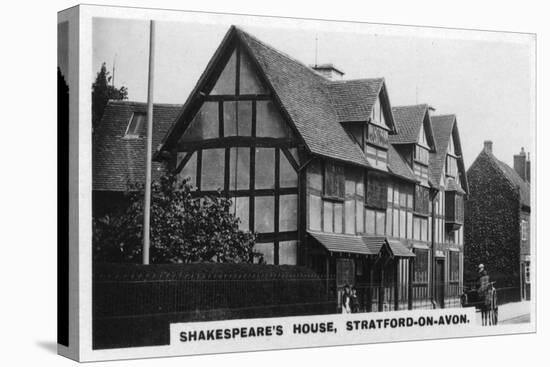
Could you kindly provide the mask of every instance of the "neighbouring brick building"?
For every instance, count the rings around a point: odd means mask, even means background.
[[[363,310],[369,311],[448,306],[459,299],[463,278],[463,200],[468,191],[456,115],[435,116],[427,104],[392,108],[384,78],[344,80],[342,71],[330,64],[307,66],[235,27],[231,27],[185,103],[163,126],[170,126],[155,154],[158,169],[165,168],[190,179],[196,196],[221,193],[233,199],[233,211],[241,220],[241,229],[259,232],[256,249],[267,263],[301,265],[314,269],[326,282],[327,296],[338,308],[343,286],[349,284],[358,287]],[[144,143],[137,134],[127,136],[139,106],[128,102],[111,102],[101,124],[117,121],[116,138],[111,139],[116,148],[106,143],[94,150],[94,160],[105,162],[104,154],[123,163],[117,167],[94,167],[94,177],[103,177],[93,190],[108,191],[111,184],[121,188],[128,176],[143,177],[127,167],[133,160],[144,161],[127,152],[143,152]]]
[[[530,298],[530,227],[531,223],[530,216],[530,161],[523,148],[519,154],[514,156],[514,169],[498,159],[492,154],[492,141],[486,141],[482,150],[467,172],[470,194],[466,203],[465,236],[465,271],[466,277],[474,278],[478,263],[483,263],[499,290],[499,295],[511,301]]]

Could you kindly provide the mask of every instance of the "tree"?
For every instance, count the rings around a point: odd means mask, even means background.
[[[253,247],[256,238],[256,234],[239,230],[239,219],[230,213],[231,200],[218,195],[194,198],[191,193],[191,186],[185,181],[179,183],[176,176],[168,174],[152,184],[150,251],[150,263],[185,263],[214,261],[219,262],[251,262],[254,256]],[[127,262],[140,263],[142,254],[143,196],[143,187],[127,190],[128,206],[120,211],[93,220],[93,230],[94,262]]]
[[[109,72],[107,71],[105,61],[101,67],[99,72],[97,74],[96,79],[92,85],[92,127],[94,131],[96,129],[102,117],[105,107],[110,99],[117,100],[123,100],[127,99],[128,92],[127,88],[123,86],[119,88],[117,88],[110,84],[112,79]]]

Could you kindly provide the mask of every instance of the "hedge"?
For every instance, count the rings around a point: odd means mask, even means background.
[[[135,265],[131,264],[94,264],[93,273],[93,348],[98,349],[169,344],[169,324],[179,322],[204,321],[232,319],[277,317],[328,313],[323,283],[313,271],[307,268],[287,265],[231,264],[204,263],[192,264]]]

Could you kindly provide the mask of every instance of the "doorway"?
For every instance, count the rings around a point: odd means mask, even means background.
[[[444,272],[445,267],[444,264],[445,264],[443,259],[437,259],[436,262],[435,282],[436,280],[435,289],[436,292],[435,297],[438,307],[444,308],[445,304],[445,270]]]

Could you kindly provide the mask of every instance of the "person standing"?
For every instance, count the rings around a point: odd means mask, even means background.
[[[342,313],[346,314],[347,313],[351,313],[351,296],[349,284],[348,286],[347,283],[344,287],[344,291],[342,297]]]

